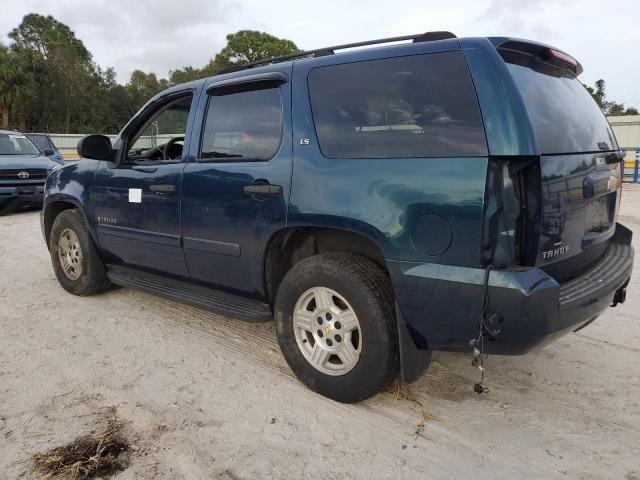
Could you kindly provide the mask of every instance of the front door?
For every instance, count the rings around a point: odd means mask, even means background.
[[[98,242],[110,263],[188,278],[188,272],[181,244],[180,209],[182,177],[188,145],[185,139],[189,135],[194,111],[192,107],[194,96],[192,91],[174,93],[162,98],[150,105],[139,115],[134,125],[128,126],[117,146],[119,158],[117,165],[107,162],[101,162],[92,191],[92,203],[96,220]]]
[[[223,81],[212,79],[205,87],[207,92],[199,103],[197,116],[199,129],[195,129],[191,141],[191,145],[199,145],[196,161],[186,164],[183,181],[182,223],[184,251],[192,279],[240,294],[263,297],[263,263],[266,246],[272,235],[286,224],[286,211],[291,179],[291,127],[289,75],[291,68],[286,66],[273,66],[273,72],[240,77],[238,85],[232,80]]]

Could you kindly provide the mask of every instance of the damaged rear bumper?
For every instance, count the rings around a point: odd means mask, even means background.
[[[546,344],[569,332],[585,327],[607,308],[623,301],[633,266],[634,249],[631,245],[631,231],[618,223],[615,235],[604,255],[587,271],[571,281],[561,284],[538,268],[491,271],[488,284],[489,310],[493,316],[492,327],[499,333],[491,336],[485,334],[485,353],[519,355]],[[414,364],[428,362],[425,353],[421,356],[415,353],[425,349],[470,352],[469,341],[478,336],[480,315],[484,290],[484,269],[428,264],[387,261],[396,294],[402,367],[405,380],[410,381],[419,377],[420,366]]]

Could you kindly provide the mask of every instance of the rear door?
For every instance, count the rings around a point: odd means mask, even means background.
[[[621,193],[620,157],[613,133],[601,110],[575,75],[577,64],[560,52],[555,56],[549,48],[519,51],[502,47],[501,52],[513,79],[524,100],[540,152],[539,175],[539,187],[541,194],[539,234],[535,263],[559,280],[569,279],[587,268],[603,253],[615,231],[616,216]],[[560,58],[559,62],[548,61]]]
[[[196,159],[186,165],[182,185],[182,225],[184,252],[192,279],[220,288],[249,296],[262,296],[264,256],[268,241],[275,232],[285,226],[291,178],[292,159],[291,148],[290,65],[276,65],[270,72],[245,75],[233,79],[221,80],[214,78],[207,83],[198,107],[196,127],[191,140]]]

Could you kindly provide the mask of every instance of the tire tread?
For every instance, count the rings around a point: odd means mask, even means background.
[[[387,388],[397,376],[399,369],[398,341],[392,288],[386,272],[378,265],[369,259],[357,254],[346,252],[328,252],[305,258],[293,266],[285,276],[280,286],[276,299],[276,326],[281,347],[289,364],[300,379],[312,389],[342,402],[353,403],[364,400]],[[361,309],[367,303],[375,313],[376,331],[385,336],[384,351],[377,358],[381,360],[376,366],[375,371],[370,371],[367,380],[361,383],[353,379],[349,381],[352,386],[348,391],[338,391],[317,379],[324,374],[313,371],[309,375],[309,366],[298,351],[285,353],[285,350],[298,347],[286,337],[290,335],[284,321],[290,317],[287,305],[291,301],[292,291],[298,289],[298,283],[303,279],[307,283],[311,272],[321,271],[333,278],[347,279],[349,285],[356,292],[361,292],[359,299]],[[318,383],[325,385],[326,391]],[[344,297],[351,303],[349,296]],[[368,370],[359,371],[359,375]],[[301,360],[305,366],[300,366]],[[323,285],[332,288],[331,285]]]
[[[104,292],[110,288],[111,284],[106,275],[105,269],[96,252],[83,215],[78,209],[66,209],[59,213],[55,219],[51,231],[51,235],[49,239],[52,258],[55,267],[56,262],[54,258],[55,252],[53,248],[53,234],[57,229],[60,223],[78,222],[83,232],[76,232],[82,239],[86,246],[86,271],[84,282],[75,281],[75,285],[66,285],[61,282],[62,286],[71,293],[80,296],[92,296]]]

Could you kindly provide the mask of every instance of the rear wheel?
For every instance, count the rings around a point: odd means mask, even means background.
[[[351,403],[366,399],[390,384],[397,374],[398,364],[397,338],[391,291],[386,275],[376,264],[359,255],[344,253],[327,253],[308,258],[295,265],[287,274],[279,287],[275,305],[277,336],[284,356],[294,373],[311,389],[334,400]]]
[[[55,274],[61,286],[66,290],[76,295],[87,296],[99,293],[109,288],[110,283],[106,276],[105,269],[96,252],[86,227],[82,214],[77,209],[63,210],[56,218],[51,229],[50,240],[50,253]]]

